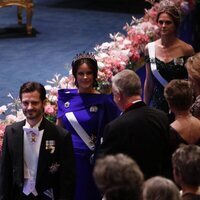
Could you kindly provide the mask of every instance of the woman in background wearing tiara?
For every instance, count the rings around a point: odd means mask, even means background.
[[[149,104],[150,102],[153,107],[160,109],[168,113],[169,111],[168,105],[164,97],[164,88],[167,83],[174,79],[187,79],[188,77],[187,71],[184,65],[188,57],[194,54],[194,51],[192,46],[177,38],[177,30],[180,23],[180,13],[172,1],[162,1],[160,5],[156,20],[160,29],[161,38],[146,45],[146,56],[147,60],[146,67],[146,77],[144,87],[144,100],[146,104]]]
[[[93,54],[83,52],[75,57],[72,63],[72,71],[77,89],[63,89],[58,92],[58,116],[57,124],[62,126],[71,132],[76,160],[76,185],[75,200],[100,200],[101,196],[95,185],[92,174],[95,154],[95,152],[99,145],[102,137],[102,132],[105,125],[119,115],[119,111],[112,99],[112,95],[101,94],[96,90],[97,84],[97,77],[98,69],[97,62]]]

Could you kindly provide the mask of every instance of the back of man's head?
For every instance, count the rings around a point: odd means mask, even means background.
[[[123,93],[124,95],[128,97],[136,95],[141,95],[142,90],[141,83],[139,76],[133,71],[131,70],[126,69],[122,71],[116,74],[116,75],[112,77],[112,84],[118,91]]]
[[[166,178],[158,176],[156,176],[149,179],[144,183],[143,194],[143,200],[181,200],[181,199],[178,187],[170,180]]]
[[[109,155],[105,157],[98,160],[97,161],[94,170],[94,176],[96,183],[98,187],[104,194],[106,198],[106,200],[122,200],[120,199],[129,200],[138,200],[141,193],[142,186],[144,178],[143,179],[143,174],[140,169],[136,162],[127,156],[122,154],[118,154],[116,155]]]
[[[181,145],[173,154],[172,158],[172,162],[174,170],[174,177],[176,182],[181,186],[182,184],[190,186],[200,186],[200,147],[196,145]]]

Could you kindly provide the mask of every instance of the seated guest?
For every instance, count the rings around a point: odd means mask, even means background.
[[[107,155],[114,154],[122,153],[127,155],[134,159],[137,163],[143,172],[146,178],[148,178],[157,175],[166,175],[167,169],[167,164],[169,163],[168,156],[168,132],[169,127],[167,115],[163,112],[149,107],[142,101],[141,96],[141,82],[137,74],[130,70],[123,70],[112,77],[112,89],[114,97],[114,100],[117,105],[123,112],[120,116],[108,124],[105,128],[103,138],[103,142],[99,149],[98,154],[99,157]]]
[[[156,176],[149,179],[144,183],[143,194],[143,200],[179,200],[181,199],[178,187],[170,180],[163,177]]]
[[[176,150],[172,157],[173,169],[174,178],[176,183],[181,187],[182,191],[182,200],[199,200],[200,198],[200,147],[196,145],[182,145],[181,147]]]
[[[143,175],[140,169],[134,160],[122,154],[118,154],[114,156],[110,155],[105,157],[98,160],[97,161],[94,170],[94,177],[97,185],[100,190],[104,195],[104,200],[139,200],[141,195],[143,180]]]
[[[196,118],[200,119],[200,52],[198,53],[197,53],[193,56],[189,58],[188,59],[186,63],[186,67],[188,72],[189,78],[192,84],[194,89],[194,93],[195,101],[192,106],[191,108],[191,112],[193,116],[198,117]]]
[[[193,92],[192,85],[188,81],[176,79],[170,82],[165,88],[165,96],[171,110],[175,115],[175,120],[170,126],[170,143],[171,153],[173,153],[178,147],[180,143],[189,144],[196,144],[200,145],[200,120],[199,120],[193,116],[190,112],[190,108],[192,104],[192,100],[193,98],[192,96]]]

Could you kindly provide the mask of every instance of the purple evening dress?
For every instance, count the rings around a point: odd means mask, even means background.
[[[94,138],[96,138],[95,143],[95,149],[98,148],[102,135],[103,130],[106,124],[117,117],[120,114],[118,109],[112,99],[112,95],[102,94],[79,94],[76,89],[62,89],[58,91],[58,115],[57,117],[62,119],[62,122],[67,130],[72,134],[72,139],[73,143],[76,162],[76,185],[75,200],[100,200],[101,198],[100,192],[97,189],[92,176],[93,165],[91,161],[91,157],[95,151],[90,150],[74,129],[65,114],[71,112],[74,114],[78,122],[88,135]]]

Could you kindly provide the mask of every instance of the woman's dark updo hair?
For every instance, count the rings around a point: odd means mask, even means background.
[[[75,57],[72,62],[72,73],[75,79],[75,84],[78,88],[77,79],[77,73],[78,69],[81,65],[85,63],[86,64],[87,64],[92,71],[94,79],[93,86],[94,87],[98,87],[97,79],[98,73],[98,68],[97,61],[94,56],[95,55],[91,53],[87,53],[83,52],[84,53],[81,53],[75,56]]]

